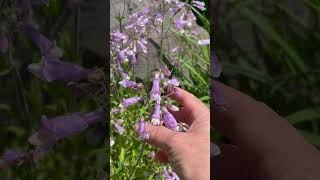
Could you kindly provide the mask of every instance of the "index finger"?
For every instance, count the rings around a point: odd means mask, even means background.
[[[200,101],[197,97],[190,93],[180,88],[176,87],[175,86],[174,93],[170,95],[170,99],[171,98],[175,100],[182,106],[183,106],[182,110],[174,113],[175,115],[179,117],[184,117],[179,119],[184,119],[183,121],[190,125],[195,121],[199,119],[202,119],[201,116],[202,115],[206,113],[207,113],[208,109],[205,105],[205,104]]]

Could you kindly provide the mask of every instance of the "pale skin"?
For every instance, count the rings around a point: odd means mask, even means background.
[[[146,129],[150,137],[147,142],[159,149],[157,157],[161,162],[166,163],[170,162],[173,166],[174,170],[182,180],[210,180],[210,112],[207,106],[202,103],[198,98],[184,90],[176,87],[177,94],[171,95],[170,97],[178,102],[182,106],[178,112],[171,112],[179,122],[184,122],[190,126],[187,132],[179,132],[173,131],[162,126],[154,126],[150,124],[147,124]]]
[[[236,180],[313,180],[320,179],[320,154],[318,150],[310,144],[283,118],[266,105],[240,92],[218,82],[214,83],[220,93],[227,99],[229,106],[228,111],[222,112],[214,111],[214,116],[211,120],[211,125],[215,127],[220,133],[230,139],[232,144],[225,145],[221,145],[222,154],[211,159],[211,179]],[[189,131],[185,133],[172,131],[164,127],[155,126],[148,124],[147,129],[150,135],[149,143],[159,148],[157,158],[164,163],[172,162],[175,170],[181,179],[186,179],[203,180],[210,179],[209,143],[210,123],[210,113],[207,107],[203,104],[193,95],[179,88],[180,96],[173,95],[172,98],[178,101],[184,107],[178,112],[173,114],[178,120],[191,125]]]
[[[233,180],[233,179],[244,180],[314,180],[320,179],[320,155],[319,151],[305,140],[294,127],[289,124],[288,121],[283,118],[266,105],[240,92],[218,82],[213,82],[217,89],[227,100],[230,107],[228,111],[222,112],[214,112],[212,123],[222,134],[231,140],[232,145],[222,145],[222,154],[212,159],[211,167],[213,176],[211,175],[214,179]]]

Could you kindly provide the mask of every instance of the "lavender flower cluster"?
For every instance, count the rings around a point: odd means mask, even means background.
[[[63,56],[63,50],[57,46],[56,41],[51,41],[47,38],[38,30],[39,28],[33,17],[33,6],[44,5],[48,4],[48,1],[40,0],[16,0],[15,3],[8,5],[8,12],[6,21],[0,23],[0,53],[6,54],[12,48],[13,48],[11,40],[14,36],[9,32],[13,31],[12,28],[16,28],[15,30],[23,33],[30,38],[33,43],[37,46],[42,56],[42,63],[30,64],[27,69],[37,77],[46,82],[59,81],[63,81],[72,84],[76,84],[82,80],[93,78],[103,84],[107,82],[101,81],[102,71],[87,69],[75,64],[68,63],[61,60]],[[15,148],[9,149],[3,154],[0,163],[0,169],[16,165],[19,165],[25,162],[30,162],[34,163],[38,161],[54,148],[53,147],[60,141],[70,137],[88,128],[88,126],[99,122],[105,119],[106,112],[102,110],[97,110],[92,112],[84,113],[79,112],[63,116],[59,116],[55,118],[49,119],[45,116],[42,117],[41,122],[41,126],[39,130],[29,137],[29,143],[35,147],[25,154]],[[71,8],[78,6],[81,0],[70,0],[67,2]]]
[[[188,127],[183,123],[178,123],[171,112],[179,110],[168,97],[169,95],[165,92],[176,93],[175,88],[181,84],[177,78],[172,77],[172,73],[167,66],[161,63],[163,52],[160,52],[160,62],[161,66],[158,70],[154,71],[152,85],[151,89],[149,93],[143,84],[135,82],[132,78],[133,67],[138,61],[138,56],[148,54],[148,40],[149,34],[154,33],[159,35],[160,42],[164,37],[162,36],[164,29],[164,25],[168,25],[180,33],[186,35],[192,33],[191,28],[197,19],[192,10],[192,6],[202,11],[206,9],[204,3],[199,1],[192,1],[191,4],[177,0],[152,0],[154,4],[143,8],[143,9],[130,15],[124,24],[120,21],[120,27],[111,33],[111,57],[112,63],[111,76],[114,82],[119,82],[114,84],[115,89],[123,88],[133,90],[139,94],[149,94],[149,97],[143,96],[136,96],[122,99],[118,107],[114,107],[111,112],[113,118],[112,123],[116,132],[122,136],[125,130],[121,114],[130,107],[140,102],[150,104],[149,109],[151,111],[148,121],[154,125],[162,125],[174,131],[185,131]],[[138,140],[144,140],[149,139],[149,135],[146,131],[146,117],[141,117],[137,124]],[[168,180],[180,179],[174,172],[169,173],[167,169],[164,169],[164,177]],[[114,138],[110,137],[111,147],[116,143]],[[207,40],[203,41],[198,41],[200,45],[208,44]],[[179,48],[174,48],[169,51],[173,54]],[[166,18],[171,20],[169,24],[165,24]],[[176,57],[169,57],[170,60]],[[160,51],[164,51],[161,47]]]

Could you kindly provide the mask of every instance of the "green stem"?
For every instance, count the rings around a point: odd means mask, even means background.
[[[134,167],[130,173],[129,178],[129,180],[131,179],[135,172],[137,167],[140,162],[142,158],[143,153],[145,148],[146,143],[144,141],[143,144],[142,144],[138,159]]]
[[[10,45],[8,51],[8,63],[11,67],[14,66],[15,72],[14,76],[15,80],[16,87],[16,91],[18,95],[17,97],[17,101],[18,105],[22,106],[24,117],[26,121],[25,122],[26,125],[29,130],[30,130],[31,126],[31,117],[28,103],[27,102],[26,98],[23,91],[24,88],[22,80],[18,67],[16,66],[12,63],[13,59],[12,50],[12,45]]]

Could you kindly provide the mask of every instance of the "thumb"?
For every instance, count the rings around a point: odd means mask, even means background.
[[[170,149],[171,145],[172,139],[178,133],[177,131],[173,131],[163,126],[155,126],[149,123],[146,123],[146,127],[145,128],[148,134],[149,134],[149,138],[147,142],[152,145],[158,148],[162,149],[166,151],[166,150]]]

